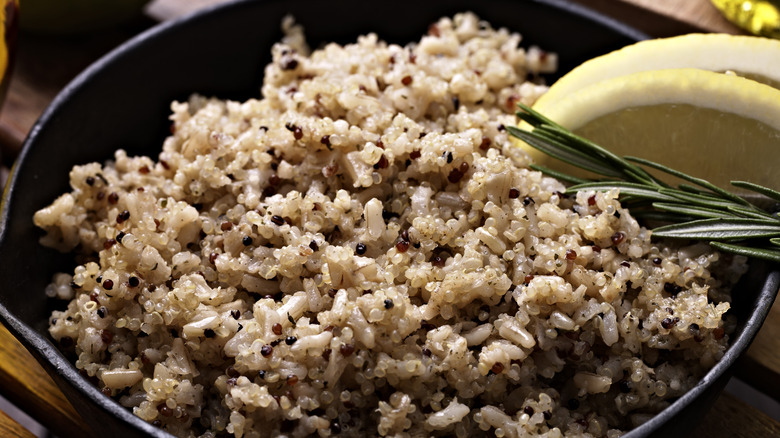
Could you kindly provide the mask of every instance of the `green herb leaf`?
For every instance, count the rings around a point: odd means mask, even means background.
[[[682,216],[678,213],[664,212],[665,211],[639,209],[639,210],[630,210],[631,215],[637,219],[648,221],[666,223],[675,223],[683,220],[692,221],[697,219],[694,217],[690,217]]]
[[[711,183],[703,179],[691,176],[658,163],[644,159],[635,157],[627,156],[625,160],[633,161],[669,174],[692,183],[709,190],[721,196],[722,197],[743,205],[750,205],[747,201],[718,187]]]
[[[780,236],[780,223],[768,221],[759,221],[751,219],[716,218],[712,219],[704,219],[659,227],[653,230],[653,235],[659,237],[693,239],[720,240],[736,240],[743,239],[764,238]]]
[[[618,189],[620,202],[631,210],[633,217],[670,224],[653,229],[653,237],[704,240],[723,251],[780,262],[780,241],[780,217],[763,210],[744,199],[703,179],[692,176],[652,161],[636,157],[621,157],[586,139],[578,136],[527,106],[520,104],[517,115],[533,127],[532,132],[512,127],[507,128],[510,134],[521,139],[531,146],[553,157],[606,178],[605,180],[590,181],[538,165],[530,167],[574,185],[566,189],[567,194],[583,190],[607,191]],[[732,185],[763,195],[780,202],[780,191],[744,181],[732,181]],[[686,181],[674,188],[640,166],[650,168]],[[728,242],[743,241],[739,246]]]
[[[691,204],[703,207],[716,208],[724,209],[731,205],[735,205],[733,203],[727,200],[721,200],[710,196],[690,193],[674,189],[662,189],[658,189],[660,193],[668,195],[672,197],[677,198],[677,202],[681,202],[685,204]]]
[[[667,201],[674,202],[677,198],[662,193],[656,188],[649,188],[645,185],[637,183],[614,181],[605,181],[601,182],[592,182],[575,185],[566,189],[566,193],[588,190],[602,191],[606,192],[614,189],[618,189],[621,196],[630,196],[636,198],[647,199],[655,201]]]
[[[529,146],[533,147],[550,156],[572,165],[600,175],[615,177],[620,177],[621,173],[602,164],[597,158],[585,154],[561,143],[552,138],[539,133],[534,134],[512,126],[506,128],[510,134],[526,142]]]
[[[587,180],[569,175],[562,172],[556,171],[547,167],[535,164],[530,164],[529,166],[531,169],[539,171],[547,175],[562,181],[573,184],[578,184],[585,183]]]
[[[710,245],[714,248],[724,252],[727,252],[754,258],[766,260],[773,262],[780,263],[780,250],[768,249],[751,247],[720,242],[710,242]]]
[[[780,192],[760,185],[744,181],[731,181],[731,184],[736,187],[746,189],[766,196],[775,200],[780,201]]]
[[[660,210],[687,216],[691,217],[708,218],[729,218],[730,214],[727,212],[723,212],[719,210],[701,207],[683,205],[672,203],[653,203],[652,206]]]
[[[728,206],[726,209],[738,215],[745,217],[750,217],[763,220],[774,220],[774,217],[770,214],[766,212],[752,208],[747,208],[740,206]]]

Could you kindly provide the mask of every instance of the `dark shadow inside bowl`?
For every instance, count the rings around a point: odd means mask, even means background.
[[[270,60],[270,47],[281,38],[280,23],[285,14],[292,14],[305,28],[308,42],[314,47],[332,41],[346,43],[369,31],[389,42],[403,44],[418,39],[437,18],[470,9],[495,26],[505,26],[524,35],[522,46],[537,45],[560,56],[560,74],[586,60],[646,37],[640,33],[564,1],[470,1],[426,2],[403,0],[381,3],[354,1],[322,2],[310,0],[293,2],[273,1],[239,1],[155,28],[113,51],[74,80],[59,96],[34,127],[12,173],[0,210],[0,317],[50,372],[83,417],[99,435],[130,436],[169,436],[138,419],[87,383],[49,340],[47,333],[48,318],[52,307],[62,305],[46,299],[43,291],[55,272],[72,272],[73,259],[37,244],[40,233],[32,224],[32,215],[68,189],[68,173],[73,165],[111,159],[115,150],[122,147],[131,155],[149,155],[155,159],[169,128],[170,101],[186,99],[192,92],[232,99],[258,98],[264,65]],[[746,285],[745,303],[739,303],[740,320],[748,321],[732,351],[742,352],[766,313],[753,312],[753,308],[768,310],[770,300],[766,288],[758,294],[769,269],[750,275],[756,284]],[[642,428],[630,436],[644,436],[660,428],[661,420]],[[683,419],[670,413],[675,422]]]

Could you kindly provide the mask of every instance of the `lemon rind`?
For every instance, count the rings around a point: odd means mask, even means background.
[[[627,108],[671,103],[678,104],[688,104],[735,114],[756,120],[780,131],[780,90],[748,79],[692,68],[640,72],[622,76],[597,83],[570,94],[556,102],[538,102],[533,108],[570,130],[575,130],[583,126],[588,122],[604,115]]]
[[[538,104],[543,106],[565,97],[569,94],[596,83],[637,72],[678,68],[697,68],[716,72],[735,71],[740,73],[762,76],[780,83],[780,41],[759,37],[722,34],[690,34],[682,36],[642,41],[585,62],[558,80],[545,95],[539,99]]]

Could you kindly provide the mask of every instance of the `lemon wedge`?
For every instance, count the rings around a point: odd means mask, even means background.
[[[559,79],[549,91],[538,100],[544,105],[549,101],[557,101],[571,93],[598,82],[625,75],[639,72],[675,68],[695,68],[717,72],[734,72],[739,75],[780,88],[780,40],[749,36],[739,36],[724,34],[690,34],[681,36],[643,41],[587,61]]]
[[[776,188],[780,179],[777,169],[780,155],[780,90],[745,78],[696,69],[667,69],[629,74],[604,80],[567,94],[565,98],[540,100],[534,105],[534,109],[565,127],[620,155],[633,155],[661,163],[691,175],[707,179],[720,187],[733,189],[729,184],[730,180],[741,179]],[[534,150],[531,157],[535,161],[568,173],[585,176],[583,172],[553,160]],[[551,91],[559,87],[556,82]]]

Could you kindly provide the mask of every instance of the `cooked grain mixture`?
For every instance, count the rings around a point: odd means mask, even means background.
[[[616,436],[649,418],[687,390],[721,357],[727,345],[728,289],[743,268],[700,245],[676,248],[657,245],[617,201],[615,193],[562,194],[563,184],[526,168],[526,157],[510,140],[503,126],[515,123],[515,102],[532,103],[546,88],[527,80],[555,67],[555,57],[537,49],[519,49],[520,36],[482,23],[472,14],[463,14],[437,22],[419,42],[400,48],[368,34],[349,46],[330,45],[309,54],[300,28],[286,21],[287,38],[273,47],[273,63],[267,66],[261,99],[238,103],[198,97],[172,105],[172,132],[157,160],[117,152],[113,162],[76,166],[69,176],[72,189],[35,215],[35,223],[47,231],[43,244],[81,254],[73,274],[58,274],[46,293],[70,301],[66,310],[52,312],[50,333],[100,389],[145,420],[179,436],[373,435],[450,436]]]

